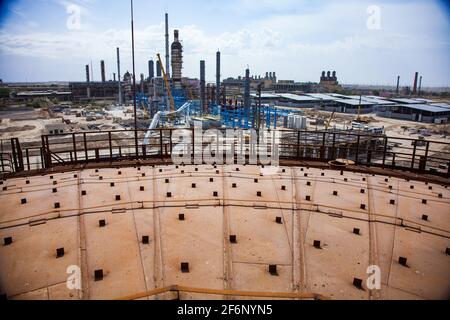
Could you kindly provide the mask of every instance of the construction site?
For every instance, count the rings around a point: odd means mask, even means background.
[[[216,83],[206,83],[205,60],[199,61],[199,79],[183,77],[183,35],[175,28],[171,45],[168,18],[165,14],[165,55],[148,60],[148,76],[137,79],[135,70],[121,74],[120,48],[115,48],[117,65],[112,79],[106,80],[105,61],[100,61],[101,81],[92,81],[92,66],[85,64],[86,81],[71,82],[56,91],[19,88],[0,109],[0,294],[4,299],[31,300],[198,300],[270,299],[309,300],[444,300],[450,298],[450,137],[450,105],[449,100],[421,95],[422,77],[415,73],[412,93],[404,94],[399,86],[388,96],[336,94],[339,85],[335,71],[323,71],[318,84],[306,86],[277,79],[275,72],[268,72],[264,77],[251,75],[248,67],[243,77],[222,79],[220,50],[215,55]],[[379,286],[367,279],[379,273]]]

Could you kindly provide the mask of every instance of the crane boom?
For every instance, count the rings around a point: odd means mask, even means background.
[[[160,56],[159,52],[157,55],[158,61],[159,64],[163,75],[163,77],[167,91],[170,103],[170,108],[171,112],[174,112],[174,101],[173,97],[171,93],[170,85],[166,75],[165,70],[160,57]]]

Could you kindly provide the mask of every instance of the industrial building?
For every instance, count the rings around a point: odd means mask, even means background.
[[[404,120],[438,124],[450,122],[450,105],[443,106],[423,104],[417,104],[401,104],[385,106],[379,106],[376,113],[378,116]]]

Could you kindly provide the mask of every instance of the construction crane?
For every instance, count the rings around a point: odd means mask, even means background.
[[[174,101],[173,97],[171,93],[170,85],[163,65],[160,56],[159,52],[157,55],[158,61],[159,64],[162,72],[163,77],[167,91],[168,99],[169,97],[170,107],[170,111],[173,112],[174,112]]]

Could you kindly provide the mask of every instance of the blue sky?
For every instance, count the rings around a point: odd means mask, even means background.
[[[395,84],[397,75],[401,76],[401,85],[411,85],[415,70],[423,76],[423,86],[450,86],[450,9],[446,1],[412,0],[372,0],[178,0],[134,0],[136,43],[136,72],[147,74],[147,61],[160,53],[164,57],[164,12],[169,12],[170,36],[173,40],[173,29],[179,29],[184,48],[184,76],[199,77],[199,60],[206,60],[207,80],[214,80],[215,52],[219,48],[222,53],[222,77],[242,75],[248,64],[252,74],[263,75],[268,71],[275,71],[279,79],[289,79],[299,81],[318,81],[322,70],[335,70],[341,83],[376,84]],[[116,71],[115,47],[121,47],[122,71],[131,70],[130,12],[128,0],[0,0],[0,78],[6,81],[84,80],[84,66],[92,61],[95,81],[100,79],[99,60],[105,59],[107,78]],[[68,28],[67,23],[72,17],[67,8],[75,4],[80,10],[79,28]]]

